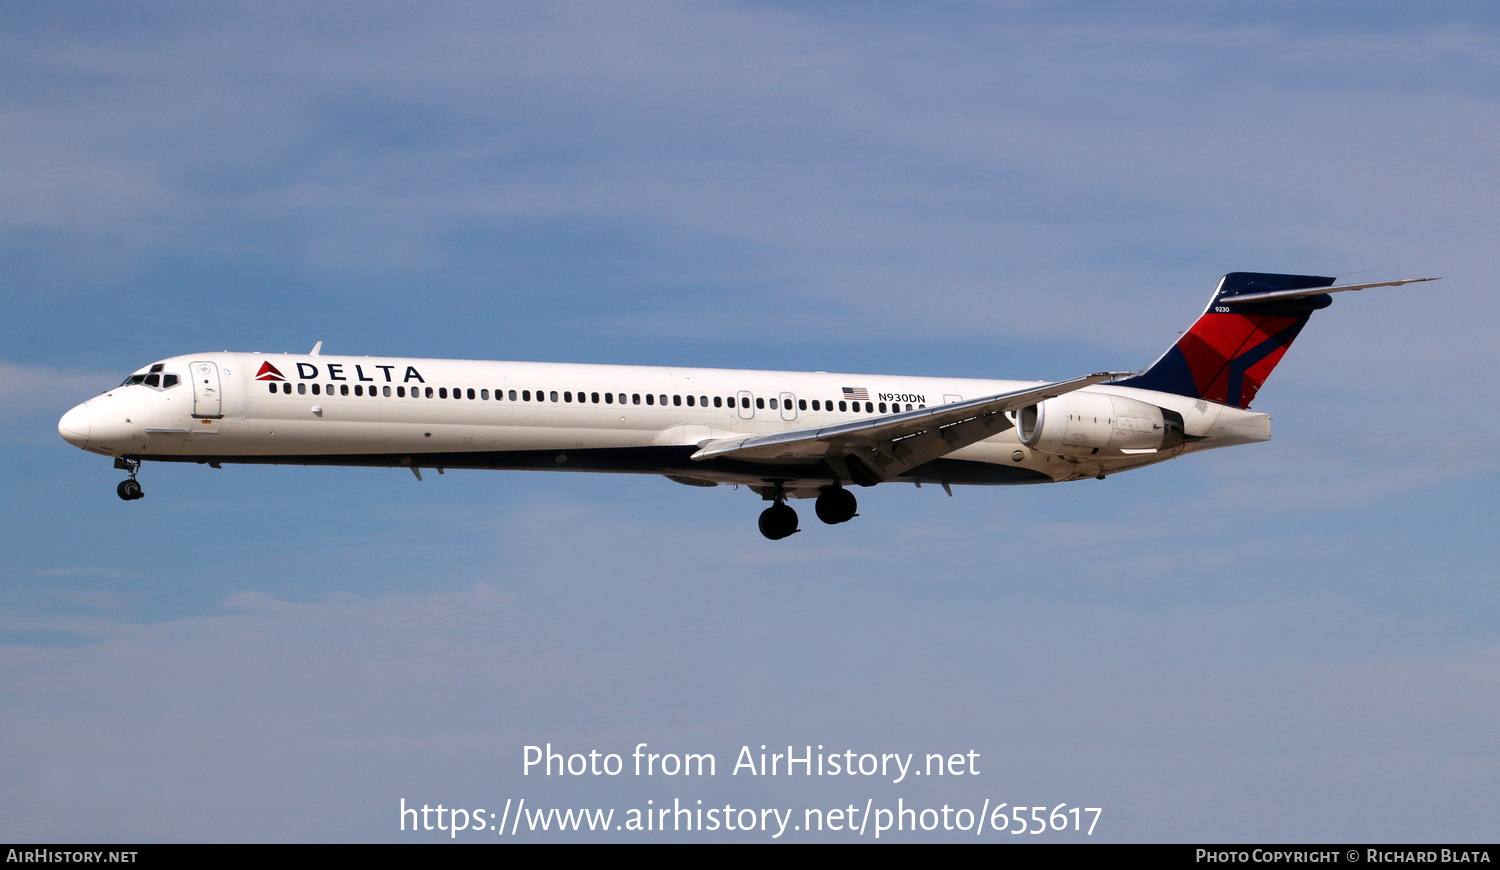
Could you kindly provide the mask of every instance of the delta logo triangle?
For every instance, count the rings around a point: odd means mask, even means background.
[[[287,379],[268,360],[262,363],[255,379],[259,381],[284,381]]]

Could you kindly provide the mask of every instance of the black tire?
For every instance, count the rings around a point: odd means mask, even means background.
[[[137,481],[133,479],[128,479],[121,482],[117,487],[117,493],[121,499],[127,501],[143,498],[143,490]]]
[[[819,519],[827,524],[837,524],[846,522],[854,517],[857,511],[857,500],[853,493],[841,487],[824,491],[815,501],[815,511]]]
[[[759,519],[759,529],[766,538],[777,541],[797,532],[798,520],[796,512],[790,507],[784,504],[778,503],[762,512]]]

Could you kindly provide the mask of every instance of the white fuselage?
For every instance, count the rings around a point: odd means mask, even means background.
[[[690,458],[699,445],[718,439],[830,426],[1021,389],[1030,382],[799,372],[223,352],[173,357],[142,369],[121,386],[80,405],[63,417],[58,429],[69,442],[102,455],[141,460],[597,471],[665,474],[685,483],[777,484],[792,495],[813,494],[839,476],[825,465]],[[1181,414],[1190,440],[1169,449],[1056,453],[1025,447],[1013,428],[897,477],[914,482],[990,484],[1072,480],[1125,470],[1197,450],[1268,439],[1268,416],[1178,395],[1100,384],[1083,391],[1131,398]]]

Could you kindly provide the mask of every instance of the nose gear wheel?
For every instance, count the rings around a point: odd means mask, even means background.
[[[129,474],[129,478],[119,483],[117,487],[117,493],[120,498],[127,501],[140,499],[144,495],[143,490],[136,477],[141,464],[140,459],[123,458],[116,460],[116,467],[126,469]]]

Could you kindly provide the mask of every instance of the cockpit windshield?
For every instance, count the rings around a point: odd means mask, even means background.
[[[142,385],[155,389],[162,390],[176,386],[180,381],[178,374],[164,373],[164,364],[153,364],[147,373],[139,373],[133,374],[125,379],[119,386]]]

